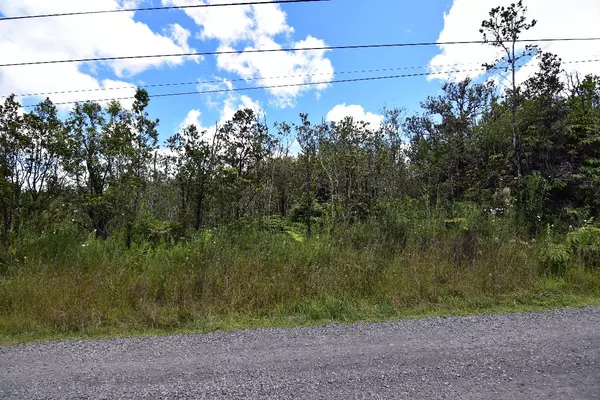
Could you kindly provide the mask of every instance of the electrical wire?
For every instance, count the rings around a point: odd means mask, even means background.
[[[411,74],[405,74],[381,76],[335,80],[312,82],[287,84],[259,86],[239,88],[216,89],[208,90],[170,93],[149,94],[149,98],[156,98],[184,96],[203,94],[226,93],[231,92],[250,91],[281,88],[296,87],[302,87],[320,85],[325,85],[341,83],[360,82],[385,80],[414,77],[450,74],[479,71],[487,71],[487,68],[483,67],[474,69],[432,72]],[[95,102],[105,102],[112,101],[131,100],[135,98],[134,96],[127,96],[92,100]],[[82,103],[83,101],[54,102],[54,105],[67,105],[71,104]],[[28,108],[35,107],[35,105],[27,105],[23,108]]]
[[[118,87],[109,87],[85,89],[78,89],[48,92],[31,93],[15,95],[16,98],[29,97],[34,97],[79,93],[134,89],[132,86],[120,86]],[[151,88],[164,87],[183,86],[224,83],[224,80],[208,80],[206,81],[199,81],[177,82],[160,83],[134,86],[136,88]],[[364,73],[386,72],[393,71],[429,68],[428,64],[421,66],[409,66],[359,70],[334,72],[334,75],[340,75]],[[227,80],[230,82],[247,82],[259,80],[282,79],[298,78],[328,75],[328,73],[318,73],[316,74],[309,74],[289,75],[266,77],[238,78]],[[562,61],[562,64],[574,64],[600,62],[600,59],[588,59],[584,60]],[[436,67],[454,67],[470,65],[481,65],[481,63],[460,63],[452,64],[439,65]],[[10,95],[2,95],[0,98],[5,98],[10,97]],[[518,67],[526,67],[529,65],[522,65]]]
[[[282,4],[320,2],[328,2],[331,0],[270,0],[268,1],[236,2],[228,3],[205,4],[173,6],[138,8],[127,8],[107,10],[72,12],[44,14],[17,16],[0,17],[0,21],[22,20],[31,19],[72,16],[91,15],[128,12],[140,12],[159,11],[181,9],[191,9],[219,7],[244,6],[249,5]]]
[[[260,53],[290,52],[309,51],[325,51],[346,49],[387,48],[416,47],[427,46],[465,45],[468,44],[484,44],[487,42],[480,40],[474,41],[423,42],[405,43],[376,44],[360,45],[324,46],[293,48],[265,49],[228,50],[220,51],[193,52],[151,55],[122,56],[73,59],[41,61],[34,61],[0,64],[0,68],[7,67],[69,63],[96,62],[124,60],[175,57],[185,57],[215,55],[249,54]],[[600,37],[589,37],[585,38],[558,38],[536,39],[522,39],[515,41],[519,43],[561,42],[584,41],[599,41]]]
[[[116,87],[108,87],[84,89],[78,89],[48,92],[30,93],[15,95],[15,97],[35,97],[59,94],[65,94],[119,90],[123,90],[132,89],[132,86],[118,86]],[[138,85],[135,87],[144,88],[168,87],[177,86],[184,86],[223,83],[222,79],[218,80],[173,82]],[[283,75],[279,76],[263,77],[257,76],[246,78],[240,78],[228,79],[229,82],[247,82],[259,80],[282,79],[296,78],[329,75],[329,73],[317,73],[314,74]],[[362,73],[385,72],[403,70],[429,68],[424,64],[423,66],[411,66],[371,69],[356,70],[350,71],[337,71],[333,73],[336,75],[340,75]],[[439,65],[443,67],[455,67],[469,65],[481,65],[481,63],[458,63],[456,64]],[[0,98],[6,98],[11,95],[2,95]]]

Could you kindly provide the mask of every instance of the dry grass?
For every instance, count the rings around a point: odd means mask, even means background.
[[[67,244],[67,239],[54,238],[52,243],[37,242],[36,247],[56,246],[58,250],[26,249],[27,254],[33,254],[6,267],[0,278],[0,334],[3,339],[65,335],[125,334],[135,332],[192,330],[201,331],[226,328],[268,324],[391,318],[416,312],[480,310],[504,306],[566,305],[600,297],[600,274],[573,263],[561,276],[545,274],[539,263],[539,248],[509,240],[490,240],[465,251],[458,250],[456,237],[442,236],[425,244],[415,236],[398,249],[372,244],[361,246],[359,241],[323,237],[300,241],[284,233],[269,233],[220,231],[204,233],[187,242],[173,246],[153,248],[144,245],[129,251],[122,249],[117,241],[102,242],[90,240],[82,245]]]

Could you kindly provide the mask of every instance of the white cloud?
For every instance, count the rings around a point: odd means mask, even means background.
[[[148,26],[133,19],[134,12],[92,15],[25,20],[5,21],[0,24],[0,51],[3,63],[14,63],[34,61],[91,58],[131,55],[190,52],[190,48],[187,44],[190,33],[178,25],[171,25],[164,36],[153,32]],[[109,61],[101,63],[85,63],[86,69],[80,68],[85,64],[75,63],[38,65],[0,68],[0,79],[1,95],[12,93],[19,94],[84,89],[99,89],[107,85],[128,86],[125,82],[119,81],[100,82],[94,75],[100,68],[108,68],[120,79],[127,76],[132,76],[148,69],[168,66],[172,67],[184,64],[185,57]],[[3,0],[0,4],[0,13],[7,16],[93,10],[114,9],[125,3],[114,0],[81,1],[77,0]],[[50,96],[53,101],[60,102],[99,98],[133,96],[133,88],[120,91],[102,92],[68,93]]]
[[[600,37],[600,3],[596,0],[572,0],[568,2],[561,0],[529,0],[525,2],[528,9],[528,18],[538,20],[537,26],[522,35],[522,39],[585,37]],[[508,5],[515,0],[454,0],[452,7],[444,17],[444,27],[437,41],[458,41],[481,40],[482,36],[479,32],[482,21],[488,18],[490,9],[499,5]],[[435,72],[478,68],[482,63],[491,62],[496,58],[496,50],[488,45],[448,45],[440,47],[441,52],[430,61],[430,69]],[[566,61],[600,58],[600,47],[594,42],[545,42],[539,44],[542,50],[557,54]],[[584,74],[598,72],[598,64],[590,63],[564,64],[565,69],[578,71]],[[468,76],[475,77],[482,75],[485,71],[472,71],[460,74],[444,75],[434,75],[429,79],[463,79]],[[522,83],[536,68],[526,68],[519,76],[517,80]],[[474,65],[461,65],[453,68],[454,64],[474,63]],[[532,60],[530,66],[538,62]],[[519,47],[524,49],[524,43]]]
[[[168,26],[168,36],[186,53],[191,53],[196,50],[192,48],[187,44],[192,33],[178,24],[176,23]],[[204,58],[201,56],[188,56],[187,59],[196,61],[197,62]]]
[[[209,107],[219,110],[219,118],[216,124],[222,125],[233,117],[236,112],[242,109],[252,109],[258,115],[265,115],[265,111],[259,102],[246,95],[242,95],[238,92],[230,91],[234,88],[233,81],[224,78],[216,77],[209,82],[199,83],[197,86],[198,91],[215,90],[213,91],[226,90],[230,90],[228,91],[209,94],[206,100]]]
[[[202,112],[197,109],[190,110],[184,119],[177,128],[178,132],[191,125],[196,126],[200,132],[206,131],[209,138],[213,137],[217,125],[219,127],[228,121],[232,119],[236,112],[243,109],[252,109],[256,115],[263,116],[266,114],[259,102],[246,95],[241,95],[234,93],[229,93],[219,96],[219,100],[214,100],[214,104],[219,104],[220,108],[218,120],[215,124],[204,125],[203,116]],[[226,80],[221,87],[232,84]]]
[[[262,36],[273,36],[283,33],[289,34],[294,30],[286,24],[286,15],[277,4],[264,4],[262,5],[230,6],[220,7],[193,8],[185,9],[185,13],[201,28],[198,36],[202,39],[215,39],[226,44],[234,44],[240,41],[256,39]],[[231,3],[231,0],[208,0],[204,1],[192,0],[162,0],[163,6],[176,6]]]
[[[334,69],[330,60],[325,57],[326,51],[320,50],[318,51],[297,51],[291,52],[253,53],[231,54],[218,56],[217,64],[220,69],[235,73],[244,79],[260,78],[257,84],[261,86],[280,86],[267,89],[275,97],[275,105],[282,107],[292,106],[296,98],[303,92],[313,90],[320,92],[330,85],[317,83],[331,81],[334,76]],[[246,48],[246,50],[262,49],[278,49],[282,47],[271,38],[263,37],[260,42],[251,47]],[[294,48],[319,47],[326,46],[322,40],[309,36],[307,39],[296,43]],[[223,50],[233,50],[228,47],[224,47]],[[315,84],[310,86],[305,84]]]
[[[166,147],[160,147],[154,151],[160,157],[166,158],[167,157],[176,157],[177,153]],[[165,170],[163,166],[159,166],[160,170],[164,172],[164,170]]]
[[[256,115],[260,115],[265,114],[259,102],[255,101],[248,96],[244,95],[239,96],[234,94],[229,95],[224,104],[219,123],[221,125],[228,121],[232,119],[236,112],[243,109],[252,109]]]
[[[178,130],[181,131],[186,128],[190,126],[194,126],[200,131],[207,129],[202,126],[201,119],[202,115],[201,111],[196,109],[191,109],[188,113],[184,120],[179,126]]]
[[[341,104],[335,106],[327,115],[326,120],[333,122],[339,122],[348,116],[353,118],[355,122],[363,121],[369,123],[369,127],[372,129],[378,129],[385,118],[381,115],[380,115],[365,111],[363,107],[359,105],[351,105]]]
[[[245,50],[317,47],[326,46],[323,40],[308,36],[303,40],[295,42],[289,39],[294,29],[287,24],[287,16],[276,3],[246,6],[201,8],[189,9],[185,11],[200,28],[199,37],[206,40],[213,39],[219,42],[219,51],[230,51],[240,47],[241,42],[246,44]],[[326,51],[292,51],[290,52],[280,52],[229,54],[217,56],[217,65],[220,70],[236,74],[248,82],[252,81],[253,85],[264,86],[298,85],[267,89],[273,97],[273,105],[283,108],[294,105],[299,94],[313,90],[319,93],[330,85],[325,84],[300,86],[304,84],[333,80],[334,71],[331,61],[325,57]],[[162,0],[162,5],[179,5],[198,4],[198,0]],[[207,0],[199,4],[214,4],[228,2],[227,0]],[[282,35],[286,38],[283,44],[275,39]],[[268,78],[281,77],[277,79]]]

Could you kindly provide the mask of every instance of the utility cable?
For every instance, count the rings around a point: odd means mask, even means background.
[[[72,12],[44,14],[17,16],[0,17],[0,21],[35,19],[56,17],[73,16],[90,15],[116,13],[129,12],[140,12],[159,11],[181,9],[193,9],[219,7],[244,6],[251,5],[280,4],[304,3],[315,2],[327,2],[331,0],[271,0],[267,1],[237,2],[227,3],[205,4],[190,5],[157,7],[137,8],[127,8],[107,10]]]
[[[159,83],[133,86],[104,87],[100,88],[78,89],[48,92],[40,92],[14,95],[18,98],[25,97],[39,97],[43,96],[105,91],[134,89],[137,88],[153,88],[162,87],[185,86],[208,84],[216,84],[223,83],[225,80],[209,80],[205,81],[195,81]],[[409,66],[385,68],[334,72],[334,75],[340,75],[366,73],[385,72],[403,70],[431,68],[428,64],[421,66]],[[260,80],[283,79],[302,78],[317,76],[330,75],[327,73],[319,73],[315,74],[310,74],[288,75],[265,77],[238,78],[226,80],[230,82],[247,82]],[[584,60],[562,61],[562,64],[575,64],[600,62],[600,59],[588,59]],[[470,65],[481,65],[481,63],[457,63],[453,64],[438,65],[435,67],[454,67]],[[9,95],[2,95],[0,98],[5,98],[10,97]],[[528,65],[523,65],[519,67],[525,67]]]
[[[413,47],[428,46],[462,45],[469,44],[484,44],[487,42],[480,40],[474,41],[423,42],[405,43],[376,44],[358,45],[325,46],[321,46],[294,48],[262,49],[231,50],[164,54],[150,55],[125,56],[103,57],[59,60],[39,61],[34,61],[0,64],[0,67],[9,67],[53,64],[70,63],[93,62],[124,60],[157,58],[217,55],[245,54],[264,53],[287,52],[312,51],[324,51],[346,49],[389,48]],[[560,42],[589,41],[595,41],[600,40],[600,37],[588,37],[586,38],[558,38],[536,39],[522,39],[515,41],[519,43]]]
[[[206,94],[261,90],[268,89],[295,87],[301,87],[342,83],[360,82],[386,80],[403,78],[427,76],[459,73],[479,71],[487,71],[487,68],[483,67],[474,69],[433,72],[410,74],[391,75],[371,77],[346,79],[302,83],[271,85],[259,86],[240,88],[214,89],[210,90],[169,93],[153,94],[149,94],[149,98],[157,98]],[[127,96],[125,97],[120,97],[91,100],[94,102],[102,102],[126,100],[131,100],[135,98],[134,96]],[[54,103],[54,105],[66,105],[80,103],[84,101],[69,101]],[[28,105],[23,107],[28,108],[35,107],[35,105]]]

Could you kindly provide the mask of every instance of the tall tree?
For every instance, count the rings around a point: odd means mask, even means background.
[[[436,200],[440,199],[453,201],[462,197],[471,186],[470,175],[475,164],[474,159],[477,151],[474,147],[477,124],[490,105],[493,98],[494,87],[491,83],[472,85],[469,78],[463,81],[447,83],[442,88],[443,94],[436,97],[430,97],[420,105],[426,113],[408,119],[407,130],[411,137],[410,159],[416,176],[429,185],[427,196]]]
[[[580,207],[588,207],[592,215],[597,215],[600,211],[600,76],[589,75],[575,83],[568,100],[569,106],[569,113],[566,119],[568,139],[567,151],[571,162],[575,170],[574,177],[577,183],[577,191],[572,193],[573,197],[577,199]]]
[[[295,124],[296,138],[302,150],[302,156],[304,171],[304,193],[302,197],[301,207],[306,225],[306,234],[309,238],[312,233],[312,221],[315,195],[313,186],[314,172],[314,164],[317,152],[317,139],[316,132],[308,118],[308,114],[300,114],[301,123],[296,125]]]
[[[190,195],[195,203],[195,229],[199,230],[204,226],[206,209],[205,204],[210,184],[214,179],[214,170],[218,155],[220,140],[218,132],[210,139],[206,131],[200,132],[195,125],[190,125],[181,132],[168,139],[169,148],[175,153],[175,160],[178,164],[176,179],[180,188],[182,213],[187,209],[187,200]]]
[[[23,150],[25,143],[25,138],[22,127],[23,120],[19,112],[20,105],[15,100],[15,96],[13,95],[5,99],[4,104],[0,104],[0,202],[2,207],[3,221],[3,228],[2,233],[6,243],[9,235],[13,230],[18,231],[21,196],[22,189],[24,184],[23,179],[24,179],[19,162],[23,156]]]
[[[405,189],[403,179],[406,172],[405,156],[406,144],[402,135],[404,134],[403,130],[405,119],[405,110],[401,108],[384,108],[382,114],[384,118],[380,128],[383,139],[385,141],[388,158],[384,170],[380,172],[388,175],[385,177],[386,183],[384,189],[387,196],[396,198],[401,197]]]
[[[112,196],[107,196],[108,189],[116,186],[120,176],[123,172],[119,162],[130,152],[132,144],[128,132],[131,114],[117,102],[111,102],[105,111],[97,102],[87,102],[83,104],[79,103],[74,106],[66,123],[67,128],[66,151],[63,160],[63,167],[71,176],[84,209],[98,238],[107,239],[109,234],[109,224],[115,213],[117,207]]]
[[[64,125],[58,116],[57,108],[50,100],[46,99],[34,107],[31,112],[24,114],[23,121],[24,132],[22,152],[18,167],[23,175],[24,189],[27,201],[26,208],[30,217],[38,216],[41,211],[47,208],[52,196],[56,195],[62,186],[64,175],[60,169],[60,160],[64,146]],[[38,218],[31,218],[32,223]]]
[[[501,50],[503,55],[490,64],[486,64],[487,70],[504,68],[505,71],[510,71],[511,77],[511,88],[508,92],[508,96],[512,118],[512,159],[516,172],[516,176],[519,182],[522,174],[521,138],[517,128],[517,113],[519,94],[516,73],[518,69],[517,63],[522,59],[538,51],[537,46],[527,45],[525,51],[520,50],[517,45],[522,33],[536,26],[537,20],[528,21],[526,16],[527,8],[521,0],[516,3],[513,3],[507,7],[503,6],[493,8],[489,14],[489,19],[483,21],[480,31],[483,35],[484,41]]]
[[[253,202],[258,194],[262,190],[261,183],[261,173],[264,160],[273,150],[273,139],[269,134],[267,125],[262,123],[252,109],[244,109],[236,112],[232,119],[224,124],[219,131],[223,146],[222,162],[228,167],[234,169],[236,176],[236,188],[233,194],[235,215],[235,219],[239,219],[246,211],[248,206]]]
[[[133,226],[139,212],[141,197],[147,181],[150,177],[150,165],[154,155],[153,151],[157,148],[158,136],[157,128],[159,121],[150,119],[146,110],[149,104],[150,96],[146,90],[138,88],[135,95],[135,100],[132,107],[131,123],[129,129],[130,138],[133,145],[128,166],[129,172],[126,177],[126,184],[124,188],[127,192],[128,204],[126,208],[125,237],[127,248],[131,247],[133,235]]]
[[[285,122],[274,124],[277,131],[276,150],[275,157],[271,162],[271,183],[276,195],[276,208],[278,212],[282,217],[286,218],[293,190],[292,183],[293,169],[296,161],[290,156],[290,149],[293,143],[294,137],[292,134],[292,126]]]

